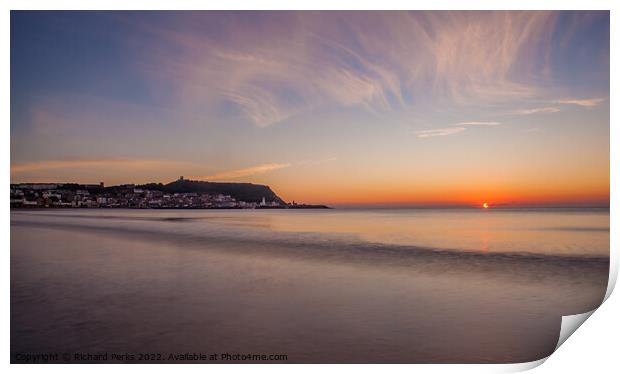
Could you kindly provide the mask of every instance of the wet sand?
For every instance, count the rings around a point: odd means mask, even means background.
[[[367,243],[348,242],[345,250],[328,250],[330,239],[293,243],[289,236],[279,242],[280,233],[272,230],[268,238],[232,238],[197,229],[194,237],[180,230],[173,219],[161,227],[147,221],[140,229],[111,218],[112,224],[100,225],[101,220],[78,218],[73,223],[63,217],[36,219],[12,216],[11,237],[11,361],[15,362],[26,353],[108,353],[108,362],[137,362],[139,353],[159,354],[162,363],[169,362],[170,354],[198,353],[286,355],[285,363],[506,363],[532,361],[551,354],[557,342],[562,315],[582,313],[598,307],[606,290],[609,263],[606,257],[461,253],[457,251],[404,251],[400,248],[375,250]],[[261,362],[270,361],[228,361],[218,360],[197,361],[202,363]],[[73,356],[67,361],[60,357],[60,362],[77,362]],[[147,232],[150,225],[159,235]]]

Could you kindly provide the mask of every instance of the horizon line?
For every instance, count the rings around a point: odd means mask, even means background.
[[[484,202],[459,203],[447,202],[444,203],[435,201],[427,203],[415,202],[380,202],[320,202],[323,204],[338,208],[349,209],[361,208],[368,209],[483,209],[482,205]],[[529,202],[499,203],[487,202],[489,205],[489,210],[498,209],[538,209],[543,208],[566,209],[610,209],[610,201],[608,197],[606,201],[584,201],[542,202]],[[11,182],[10,185],[29,184],[54,184],[101,185],[103,182],[104,187],[111,187],[129,185],[166,184],[178,181],[185,181],[207,183],[219,183],[250,184],[261,185],[250,182],[214,181],[194,180],[185,178],[181,175],[179,178],[166,183],[162,182],[128,183],[113,184],[106,186],[103,181],[92,183],[68,182]],[[268,184],[263,185],[272,188]],[[320,204],[313,201],[312,204]],[[292,199],[291,201],[300,200],[298,199]]]

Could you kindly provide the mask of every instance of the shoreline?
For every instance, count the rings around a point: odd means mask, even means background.
[[[299,205],[295,206],[261,207],[250,208],[238,207],[112,207],[108,206],[102,207],[88,207],[84,206],[78,207],[44,207],[40,206],[32,207],[10,207],[10,211],[25,211],[48,210],[113,210],[123,209],[134,210],[270,210],[274,209],[278,210],[295,209],[303,209],[307,210],[318,209],[336,209],[332,207],[324,205]]]

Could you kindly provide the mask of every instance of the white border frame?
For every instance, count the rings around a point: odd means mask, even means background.
[[[72,9],[95,10],[173,9],[185,10],[204,9],[323,9],[329,10],[342,9],[500,9],[504,10],[523,9],[541,10],[546,9],[611,10],[611,27],[610,44],[618,40],[618,20],[614,10],[620,9],[619,2],[600,0],[577,1],[573,0],[557,1],[532,0],[510,1],[471,0],[467,2],[452,0],[438,0],[423,2],[410,2],[401,0],[361,1],[306,0],[302,1],[266,0],[255,2],[240,0],[230,0],[226,2],[205,2],[186,0],[165,1],[161,0],[144,1],[122,0],[95,1],[59,0],[55,1],[43,0],[11,0],[2,2],[4,10],[0,15],[1,39],[3,53],[2,66],[3,73],[2,107],[5,119],[0,144],[5,151],[0,155],[5,172],[4,182],[0,184],[0,194],[8,196],[10,180],[10,86],[9,82],[10,72],[10,9],[35,10]],[[581,329],[550,358],[529,363],[506,365],[324,365],[318,367],[311,365],[196,365],[123,365],[113,368],[122,372],[145,369],[155,373],[171,370],[202,372],[206,370],[222,373],[232,373],[243,370],[261,373],[286,372],[292,369],[302,373],[312,373],[318,369],[333,372],[348,370],[364,373],[376,370],[409,373],[413,370],[432,373],[457,372],[510,372],[526,370],[547,362],[538,369],[548,372],[581,372],[595,368],[602,370],[608,367],[617,367],[618,318],[620,314],[620,303],[617,296],[602,305],[587,322],[587,329]],[[617,76],[612,69],[610,91],[610,184],[611,200],[610,217],[611,259],[610,282],[606,297],[610,296],[617,279],[618,269],[618,241],[620,209],[618,198],[619,187],[618,183],[620,136],[615,114],[616,92],[618,85]],[[0,348],[1,361],[12,370],[26,372],[42,369],[53,372],[82,372],[85,368],[81,365],[9,365],[10,357],[9,311],[10,305],[10,265],[9,256],[10,220],[8,199],[3,199],[2,204],[4,213],[2,217],[2,247],[5,251],[2,263],[3,284],[1,289],[3,338]],[[90,365],[87,370],[95,372],[108,372],[111,368],[107,365]],[[610,49],[611,66],[618,66],[618,47]]]

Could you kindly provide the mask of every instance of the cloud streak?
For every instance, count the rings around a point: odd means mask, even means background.
[[[417,131],[416,133],[418,138],[423,138],[443,136],[447,136],[454,135],[466,131],[468,127],[475,126],[473,127],[482,126],[500,126],[502,123],[495,121],[466,121],[464,122],[460,122],[450,127],[435,129]]]
[[[569,105],[575,105],[585,107],[593,107],[597,106],[606,100],[605,98],[593,98],[589,99],[567,99],[555,100],[554,102],[558,104]]]
[[[591,108],[597,106],[606,100],[606,98],[592,98],[588,99],[566,99],[554,100],[550,102],[554,104],[565,105],[573,105],[582,107]],[[515,114],[522,115],[527,115],[543,113],[556,113],[561,111],[560,107],[554,106],[550,106],[548,107],[543,107],[526,109],[522,109],[515,111]]]
[[[423,138],[454,135],[466,130],[466,127],[450,127],[448,128],[444,128],[428,130],[422,130],[416,132],[418,138]]]
[[[204,180],[231,180],[254,175],[261,174],[289,167],[292,165],[288,163],[269,163],[267,164],[263,164],[246,168],[239,169],[220,172],[212,175],[204,176],[195,176],[189,177],[193,179]]]
[[[541,108],[537,108],[523,109],[515,111],[515,114],[522,115],[529,115],[543,113],[556,113],[561,111],[560,108],[556,107],[539,107]]]

